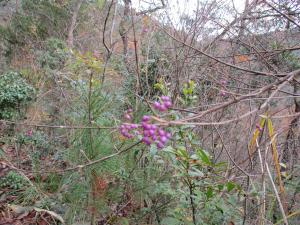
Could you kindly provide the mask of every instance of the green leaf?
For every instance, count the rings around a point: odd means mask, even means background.
[[[168,146],[162,150],[165,152],[172,153],[172,154],[176,154],[175,149],[173,147],[169,146]]]
[[[181,221],[175,218],[171,217],[167,217],[163,219],[161,223],[163,225],[180,225],[181,223]]]
[[[223,184],[219,184],[218,186],[218,190],[221,191],[223,190],[224,186]]]
[[[235,183],[231,182],[227,182],[226,187],[228,192],[229,192],[235,188],[236,187]]]
[[[208,165],[212,165],[212,163],[209,156],[204,150],[200,149],[197,150],[197,154],[199,158],[200,160],[201,158],[201,161]]]
[[[177,154],[181,157],[183,157],[187,159],[188,157],[189,159],[189,156],[184,146],[179,146],[177,152]]]
[[[221,162],[213,165],[216,167],[220,167],[223,168],[221,167],[226,168],[228,164],[227,162],[226,162]]]
[[[209,199],[213,197],[213,191],[212,187],[208,187],[208,191],[207,189],[206,195],[207,199]]]
[[[192,177],[203,177],[204,176],[203,172],[195,168],[192,168],[192,169],[188,171],[188,174]]]
[[[216,209],[222,213],[223,215],[224,211],[221,207],[220,207],[217,205],[216,204]]]
[[[153,156],[157,154],[157,146],[153,144],[150,146],[150,154]]]

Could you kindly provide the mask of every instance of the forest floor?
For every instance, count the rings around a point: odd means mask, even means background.
[[[32,224],[41,225],[58,224],[63,221],[62,217],[52,211],[50,211],[36,207],[30,206],[22,206],[15,203],[18,199],[22,193],[22,188],[17,182],[9,185],[5,185],[2,179],[0,186],[0,225],[28,225]],[[28,179],[29,183],[35,179],[35,177],[32,173],[30,156],[26,154],[26,151],[22,150],[17,153],[15,146],[6,145],[2,143],[2,147],[0,144],[0,149],[5,156],[10,158],[10,161],[16,163],[16,166],[12,165],[4,158],[0,158],[0,177],[2,178],[7,176],[10,172],[14,171],[18,171],[18,174],[23,174],[24,178]],[[47,159],[44,159],[45,164],[47,163]],[[45,177],[41,179],[47,179]]]

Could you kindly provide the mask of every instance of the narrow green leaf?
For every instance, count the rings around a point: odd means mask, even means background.
[[[212,165],[212,163],[209,156],[204,150],[200,149],[198,149],[197,152],[198,157],[202,160],[201,161],[208,165]]]
[[[209,199],[213,197],[213,191],[212,187],[208,187],[208,191],[207,189],[206,194],[207,199]]]
[[[235,183],[231,182],[227,182],[226,187],[228,192],[229,192],[235,188],[236,187]]]

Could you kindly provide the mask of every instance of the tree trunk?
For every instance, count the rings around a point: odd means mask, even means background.
[[[128,49],[128,32],[130,17],[130,5],[131,1],[129,0],[123,0],[124,2],[124,11],[122,19],[120,23],[119,29],[119,33],[121,37],[123,44],[123,51],[125,64],[127,64],[128,60],[127,61]]]
[[[300,143],[300,134],[299,136],[300,131],[298,123],[300,116],[298,115],[292,120],[290,124],[288,133],[286,138],[284,150],[282,154],[282,162],[288,166],[288,168],[292,170],[298,159],[298,153],[297,149],[299,149]],[[299,77],[295,77],[294,86],[294,94],[298,96],[300,96],[300,77],[298,76]],[[296,97],[294,98],[295,110],[295,114],[300,112],[300,97]],[[283,170],[285,170],[284,167]]]
[[[78,0],[76,4],[72,15],[70,27],[69,27],[68,31],[67,44],[69,48],[73,48],[74,44],[74,32],[76,25],[78,14],[81,6],[83,2],[83,0]]]

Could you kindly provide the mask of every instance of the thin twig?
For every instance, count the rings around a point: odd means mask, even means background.
[[[43,127],[47,128],[62,129],[116,129],[119,127],[113,127],[99,126],[95,127],[87,126],[75,126],[57,125],[52,125],[40,124],[30,123],[20,122],[5,120],[0,120],[1,123],[12,124],[24,126],[31,127]]]
[[[279,205],[280,210],[283,217],[284,224],[287,225],[288,225],[288,221],[284,211],[283,205],[282,205],[279,194],[277,190],[274,182],[270,171],[268,165],[267,161],[265,164],[266,168],[266,170],[270,179],[272,186],[273,189],[277,200]]]

